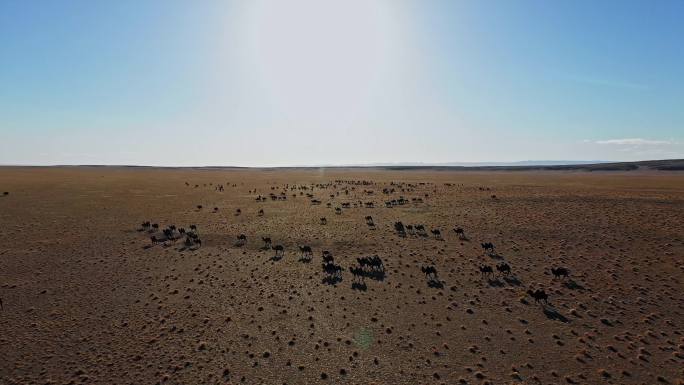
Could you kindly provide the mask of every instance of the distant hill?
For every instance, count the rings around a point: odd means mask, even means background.
[[[582,171],[620,171],[645,170],[676,171],[684,171],[684,159],[674,159],[670,160],[656,160],[629,162],[579,162],[575,163],[553,162],[546,163],[537,161],[518,162],[501,165],[452,166],[448,165],[418,166],[385,166],[381,168],[391,170],[403,170],[427,168],[427,169],[462,170],[523,171],[539,170]]]
[[[469,163],[455,162],[438,164],[420,163],[381,163],[354,165],[325,165],[303,166],[265,167],[219,166],[156,166],[134,165],[60,165],[54,166],[0,165],[0,167],[118,167],[133,168],[176,169],[219,170],[248,170],[252,169],[261,170],[304,169],[317,168],[360,169],[410,170],[479,171],[533,171],[537,170],[578,171],[621,171],[644,170],[675,171],[684,171],[684,159],[669,159],[667,160],[655,160],[628,162],[589,161],[536,161],[504,162],[487,162]]]

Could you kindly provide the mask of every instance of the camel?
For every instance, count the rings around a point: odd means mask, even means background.
[[[272,247],[275,252],[277,257],[279,255],[283,256],[284,254],[284,247],[281,245],[276,245]]]
[[[333,277],[340,277],[342,269],[340,265],[337,265],[332,262],[328,262],[330,263],[323,263],[322,266],[325,273]]]
[[[333,262],[334,260],[333,256],[330,252],[326,250],[327,251],[323,251],[323,253],[322,257],[324,262],[326,263]]]
[[[366,216],[365,219],[368,226],[374,226],[374,221],[372,217],[373,216]]]
[[[380,257],[376,255],[372,257],[363,257],[357,258],[357,262],[358,262],[362,269],[366,266],[370,267],[373,270],[379,271],[383,271],[384,269],[384,265]]]
[[[496,268],[498,272],[503,274],[506,275],[510,274],[511,270],[510,266],[506,263],[504,262],[499,264],[498,265],[497,263]]]
[[[435,267],[436,266],[431,265],[429,266],[421,266],[421,271],[425,274],[427,279],[431,281],[436,281],[437,279],[437,271]]]
[[[480,271],[483,276],[491,275],[493,272],[493,270],[491,266],[489,265],[481,265],[479,268]]]
[[[398,234],[399,232],[400,236],[401,234],[405,234],[405,228],[402,222],[398,221],[400,222],[395,222],[394,227]]]
[[[320,224],[323,225],[327,224],[327,220],[326,217],[321,217],[320,220]]]
[[[245,244],[247,239],[246,235],[242,234],[241,234],[237,236],[237,241],[236,245],[239,246],[241,246]]]
[[[441,239],[441,231],[438,229],[433,229],[429,231],[433,234],[433,235],[435,239]]]
[[[569,271],[567,268],[561,267],[557,267],[559,268],[551,268],[551,271],[554,276],[554,279],[562,277],[563,278],[567,278],[569,275]]]
[[[486,242],[481,244],[482,249],[486,252],[489,252],[490,254],[494,252],[495,246],[490,242]]]
[[[270,237],[262,237],[262,241],[263,241],[265,245],[264,244],[264,249],[269,249],[271,246],[272,242]]]
[[[311,257],[313,253],[311,247],[307,245],[303,245],[305,246],[299,246],[299,249],[302,254],[303,257]]]
[[[349,267],[349,270],[353,276],[353,278],[356,282],[357,278],[362,283],[363,283],[365,275],[365,273],[362,267]]]
[[[527,290],[527,294],[534,298],[535,302],[539,302],[543,301],[544,303],[548,303],[548,296],[545,292],[545,291],[541,289],[536,289],[538,290],[534,291],[530,290]]]
[[[458,228],[454,228],[454,232],[458,235],[459,239],[463,240],[466,239],[465,233],[463,228],[457,227]]]
[[[264,214],[264,210],[262,209],[261,208],[258,212],[258,216],[263,216]]]

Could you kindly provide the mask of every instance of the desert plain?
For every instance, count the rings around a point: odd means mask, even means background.
[[[5,167],[0,172],[0,208],[0,299],[0,384],[634,384],[684,384],[684,172],[475,171],[358,169],[175,169],[124,167]],[[329,251],[340,270],[332,274],[323,270],[323,251]],[[361,266],[357,258],[378,256],[383,266]],[[406,226],[424,225],[426,232],[397,231],[396,221]],[[544,289],[548,302],[536,301],[527,291]],[[202,245],[184,240],[192,224]],[[279,255],[264,243],[263,236],[284,248]],[[565,267],[569,275],[554,277],[551,268]],[[170,225],[177,226],[169,240],[161,231]],[[313,256],[304,258],[299,246],[309,246]],[[505,263],[511,268],[507,275],[494,267]],[[485,264],[493,267],[492,274],[479,271]],[[493,251],[481,248],[488,241],[496,247]],[[435,267],[435,274],[427,274],[420,268]],[[159,229],[141,226],[148,221]]]

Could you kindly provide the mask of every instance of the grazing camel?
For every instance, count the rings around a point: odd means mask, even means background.
[[[326,217],[321,217],[320,219],[320,223],[321,225],[325,225],[327,224],[327,220]]]
[[[485,253],[490,253],[490,254],[494,252],[495,246],[490,242],[484,242],[486,243],[481,243],[481,246]]]
[[[536,303],[543,301],[543,302],[548,304],[548,296],[543,289],[538,289],[534,291],[533,292],[530,288],[527,292],[531,297],[533,297]]]
[[[341,275],[341,271],[342,269],[340,265],[337,265],[332,262],[327,262],[329,263],[323,263],[322,266],[325,273],[333,277],[339,278]]]
[[[496,268],[498,272],[505,275],[509,275],[511,271],[511,269],[509,265],[507,263],[503,262],[501,263],[496,265]]]
[[[435,266],[431,265],[429,266],[421,266],[421,271],[425,274],[427,279],[430,281],[437,281],[437,271]]]
[[[241,234],[237,236],[237,245],[240,246],[245,244],[247,239],[246,235],[242,234]]]
[[[262,209],[261,208],[258,212],[258,216],[263,216],[264,214],[264,210]]]
[[[311,247],[307,245],[303,245],[305,246],[299,246],[299,249],[302,254],[302,257],[310,257],[313,255]]]
[[[375,226],[374,221],[372,217],[373,216],[367,216],[365,217],[366,223],[367,225],[373,227],[371,226]]]
[[[335,213],[339,215],[343,212],[342,211],[340,207],[336,207],[335,209]]]
[[[349,271],[351,272],[354,281],[357,281],[357,279],[362,283],[364,282],[365,272],[362,267],[349,267]]]
[[[380,257],[376,255],[375,256],[369,257],[363,257],[357,258],[357,262],[361,267],[362,268],[366,266],[370,267],[372,270],[377,271],[384,271],[384,265]]]
[[[271,247],[272,241],[270,237],[262,237],[262,241],[264,242],[264,249],[269,249]]]
[[[570,272],[569,271],[567,268],[561,267],[557,267],[559,268],[551,268],[551,271],[554,276],[554,280],[555,278],[559,278],[561,277],[566,278],[568,277]]]
[[[402,222],[398,221],[400,222],[395,222],[394,227],[395,231],[401,235],[405,234],[405,228]]]
[[[487,276],[493,274],[493,270],[491,266],[489,265],[481,265],[479,268],[480,271],[483,276]]]

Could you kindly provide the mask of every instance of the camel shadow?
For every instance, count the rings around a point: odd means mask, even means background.
[[[493,259],[499,260],[503,260],[504,258],[503,256],[497,253],[489,253],[488,256]]]
[[[340,276],[333,275],[329,275],[322,279],[322,283],[325,284],[329,285],[334,286],[338,283],[342,282],[342,277]]]
[[[512,277],[505,276],[507,277],[502,278],[510,285],[515,286],[519,286],[521,285],[521,281],[516,277],[512,276]]]
[[[386,275],[384,270],[373,270],[365,272],[364,271],[364,276],[377,281],[382,281],[385,279]]]
[[[284,257],[281,255],[277,254],[273,256],[269,259],[272,261],[279,261]]]
[[[584,290],[585,288],[580,284],[571,279],[570,279],[566,281],[562,284],[567,288],[573,290]]]
[[[445,287],[444,286],[443,282],[440,281],[435,279],[432,279],[427,282],[428,287],[433,288],[441,289]]]
[[[312,261],[312,257],[301,257],[297,260],[300,262],[307,263],[307,264],[311,262]]]
[[[351,287],[352,287],[353,290],[366,291],[367,291],[367,286],[365,282],[360,282],[362,283],[357,282],[353,282]]]
[[[543,313],[545,314],[548,319],[555,320],[565,323],[569,323],[569,319],[563,315],[557,310],[553,308],[552,308],[547,305],[543,307]]]
[[[148,245],[150,244],[143,246],[143,249],[146,250],[151,248],[155,246],[153,245]]]
[[[494,287],[502,287],[506,285],[498,278],[493,279],[489,278],[488,281],[489,286]]]

